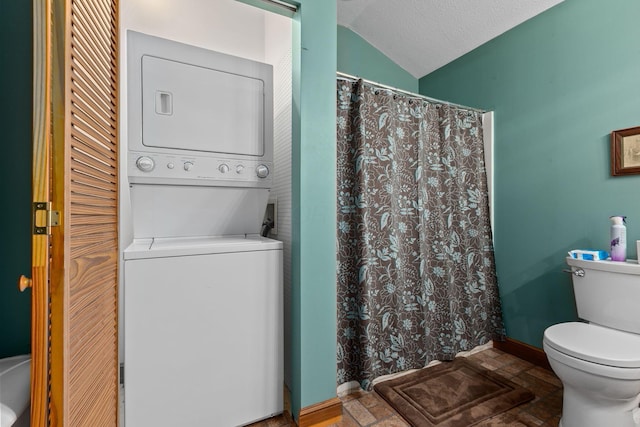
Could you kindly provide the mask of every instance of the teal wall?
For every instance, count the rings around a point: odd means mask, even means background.
[[[341,72],[415,93],[419,90],[418,80],[354,32],[342,26],[337,26],[337,69]]]
[[[2,201],[0,212],[0,222],[2,229],[0,248],[0,358],[30,352],[30,289],[21,294],[17,289],[17,279],[22,274],[30,276],[31,255],[30,240],[31,168],[31,150],[32,66],[31,1],[2,1],[0,4],[0,89],[3,100],[0,104],[0,121],[2,128],[3,165],[0,169],[0,197]]]
[[[336,91],[335,84],[336,62],[336,0],[300,0],[300,11],[294,16],[293,37],[292,186],[292,334],[291,377],[292,411],[295,417],[301,408],[336,397],[336,257],[335,253],[336,213],[336,144]]]
[[[640,239],[640,176],[610,177],[609,137],[612,130],[640,125],[640,3],[636,0],[567,0],[557,6],[530,20],[442,68],[420,79],[420,92],[438,98],[495,111],[495,243],[497,268],[507,332],[510,337],[541,347],[543,330],[551,324],[576,318],[570,278],[561,272],[567,251],[574,248],[608,248],[609,215],[620,214],[628,215],[628,257],[636,258],[635,240]]]

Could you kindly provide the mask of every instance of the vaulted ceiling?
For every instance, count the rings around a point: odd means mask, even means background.
[[[350,29],[362,37],[396,63],[415,77],[419,78],[437,69],[512,28],[554,6],[564,0],[338,0],[338,24]]]

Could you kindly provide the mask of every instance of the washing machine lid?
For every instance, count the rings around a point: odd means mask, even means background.
[[[544,339],[548,345],[565,354],[591,362],[613,367],[632,368],[640,368],[640,336],[626,332],[614,330],[591,324],[576,322],[569,322],[551,326],[544,332]]]
[[[200,237],[178,238],[134,239],[133,243],[124,250],[123,257],[125,261],[138,259],[161,258],[198,255],[277,250],[283,250],[283,242],[266,238],[258,235],[250,236]]]

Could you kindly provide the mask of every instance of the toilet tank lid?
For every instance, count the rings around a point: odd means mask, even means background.
[[[615,273],[640,275],[640,264],[635,260],[628,260],[624,262],[620,262],[608,260],[592,261],[575,259],[571,257],[566,257],[566,263],[570,266],[579,267],[585,269],[600,270]]]
[[[559,351],[568,355],[591,362],[613,367],[630,368],[640,368],[640,335],[606,328],[596,325],[579,322],[569,322],[551,326],[545,330],[544,339],[547,344]]]

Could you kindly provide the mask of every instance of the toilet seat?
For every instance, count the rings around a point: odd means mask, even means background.
[[[620,368],[640,368],[640,335],[606,328],[596,325],[578,322],[569,322],[553,325],[545,330],[544,339],[547,345],[564,354],[590,362],[602,365]]]

